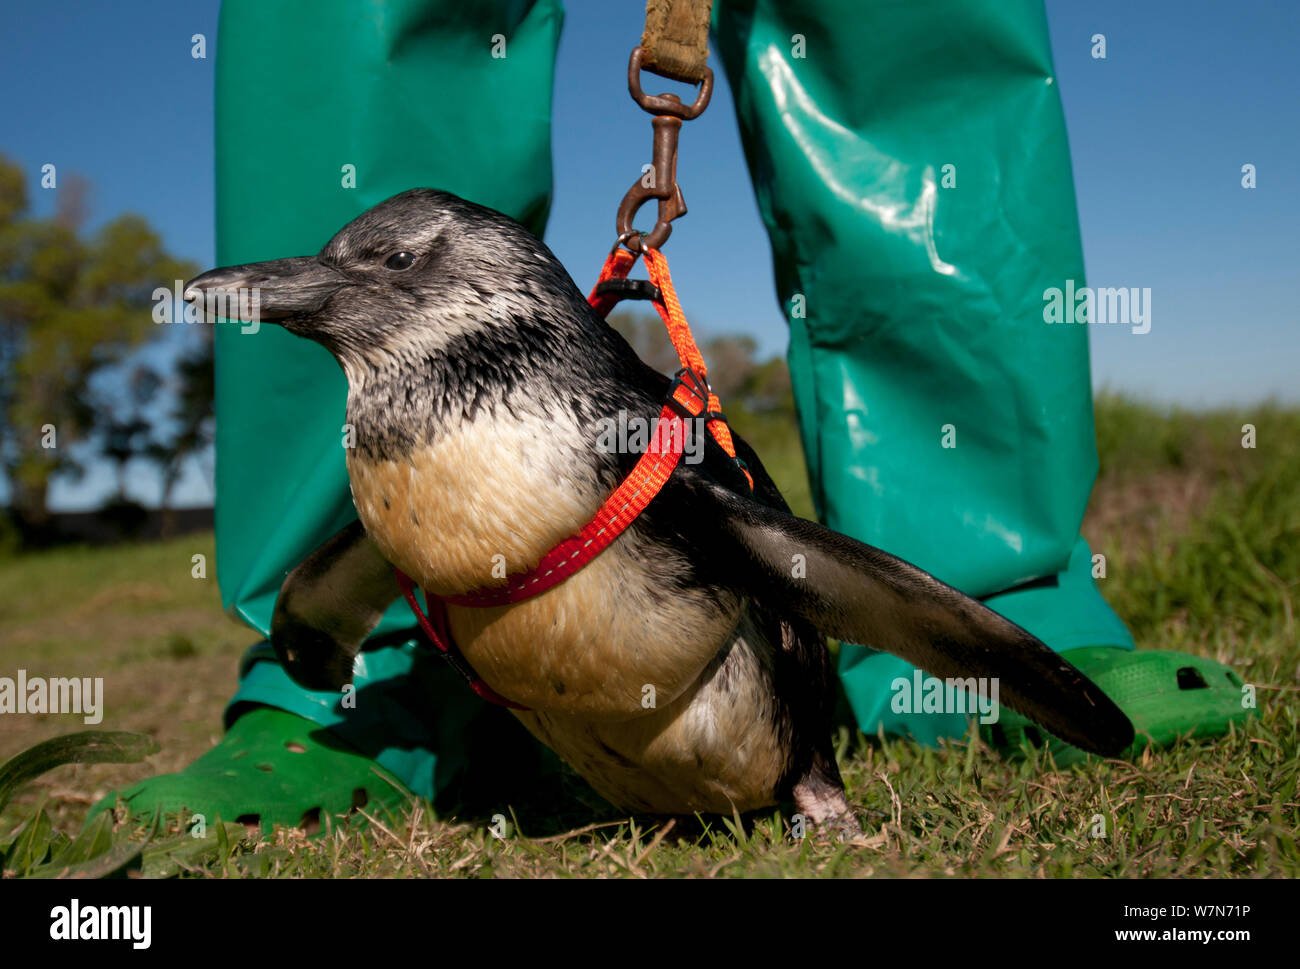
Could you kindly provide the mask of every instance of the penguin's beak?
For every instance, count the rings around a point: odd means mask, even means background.
[[[346,284],[343,276],[314,257],[299,257],[214,269],[191,280],[184,289],[183,299],[198,304],[207,319],[214,321],[218,317],[249,322],[278,322],[294,317],[310,317],[322,310],[331,296]]]

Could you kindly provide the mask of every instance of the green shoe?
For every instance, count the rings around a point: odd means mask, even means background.
[[[86,821],[115,806],[119,796],[133,815],[152,815],[159,808],[165,814],[203,815],[207,823],[236,820],[269,836],[274,826],[301,827],[310,835],[324,830],[326,819],[347,816],[362,808],[372,814],[377,808],[399,806],[412,797],[395,777],[309,720],[273,707],[255,707],[239,717],[218,744],[180,772],[148,778],[123,792],[112,792],[92,808]]]
[[[1225,735],[1233,724],[1243,724],[1253,712],[1243,704],[1243,682],[1233,670],[1212,660],[1173,651],[1130,651],[1107,647],[1092,647],[1066,651],[1061,654],[1091,679],[1131,718],[1137,738],[1126,754],[1136,754],[1149,744],[1158,748],[1171,745],[1180,738],[1207,738]],[[1068,766],[1089,756],[1083,751],[1048,734],[1022,716],[1003,707],[998,722],[980,727],[983,740],[1006,755],[1024,754],[1026,747],[1043,747],[1059,766]]]

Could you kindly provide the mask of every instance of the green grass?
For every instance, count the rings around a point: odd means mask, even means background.
[[[1145,648],[1179,649],[1227,662],[1259,689],[1260,717],[1229,737],[1145,753],[1134,762],[1094,761],[1059,772],[1035,758],[1008,762],[979,744],[931,749],[840,732],[841,759],[849,794],[867,832],[861,843],[842,845],[792,839],[779,813],[701,823],[619,815],[570,774],[559,788],[516,799],[507,838],[493,836],[486,817],[438,816],[422,802],[365,827],[343,826],[316,840],[284,829],[268,840],[223,839],[188,860],[184,870],[202,876],[794,876],[831,875],[1191,877],[1300,876],[1300,755],[1297,751],[1297,696],[1300,665],[1294,602],[1300,578],[1300,411],[1268,406],[1237,413],[1165,411],[1106,395],[1097,402],[1097,427],[1102,470],[1083,528],[1109,563],[1101,588]],[[111,787],[191,761],[218,737],[218,714],[233,684],[236,660],[249,635],[220,615],[214,579],[190,579],[190,555],[211,550],[211,536],[115,550],[72,549],[0,561],[0,633],[7,676],[19,657],[32,673],[111,670],[105,728],[138,730],[156,738],[164,749],[144,764],[62,767],[33,784],[0,815],[0,843],[43,796],[56,832],[75,833],[89,803]],[[792,425],[733,414],[801,513],[810,509]],[[70,718],[5,717],[0,759],[81,725]],[[1257,447],[1241,448],[1244,423],[1256,425]],[[1100,816],[1106,835],[1093,836]]]

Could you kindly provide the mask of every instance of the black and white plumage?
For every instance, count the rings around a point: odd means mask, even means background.
[[[601,794],[626,809],[669,814],[747,811],[790,799],[816,825],[855,830],[831,747],[832,678],[824,634],[890,651],[938,676],[998,678],[1001,699],[1064,739],[1094,752],[1116,754],[1133,740],[1129,720],[1092,682],[1028,633],[959,592],[889,554],[792,516],[755,454],[737,437],[737,449],[756,479],[752,495],[737,465],[708,437],[702,462],[682,465],[632,527],[580,572],[534,599],[494,608],[448,608],[452,631],[468,662],[497,692],[531,709],[516,714],[530,731],[576,768]],[[188,284],[187,299],[258,288],[261,318],[325,345],[348,378],[347,418],[357,435],[346,460],[359,521],[328,541],[288,575],[277,603],[271,639],[291,675],[310,688],[339,688],[350,680],[353,656],[398,593],[393,564],[434,594],[451,595],[498,584],[502,560],[509,574],[528,570],[556,543],[581,529],[639,457],[596,447],[600,423],[622,412],[648,420],[659,413],[667,385],[592,308],[550,251],[517,222],[449,194],[422,188],[397,195],[350,222],[318,255],[214,270]]]

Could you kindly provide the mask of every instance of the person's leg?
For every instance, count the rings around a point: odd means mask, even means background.
[[[1044,322],[1044,290],[1085,281],[1068,146],[1041,0],[914,0],[910,2],[719,0],[714,36],[733,89],[745,150],[772,247],[779,294],[791,326],[790,365],[817,511],[829,526],[899,555],[988,604],[1062,652],[1085,647],[1114,647],[1103,655],[1122,660],[1134,640],[1091,581],[1091,553],[1078,533],[1097,469],[1086,327]],[[900,677],[911,683],[913,667],[890,655],[847,644],[841,650],[840,677],[862,730],[904,734],[929,742],[966,733],[965,714],[903,711],[891,686]]]
[[[391,0],[379,5],[351,0],[225,0],[221,11],[217,69],[217,263],[225,265],[314,253],[346,222],[389,196],[413,187],[441,188],[512,215],[541,235],[551,193],[550,117],[554,58],[564,14],[559,0],[465,4],[456,0]],[[464,763],[465,727],[484,707],[456,675],[402,634],[414,624],[404,602],[397,602],[374,635],[389,644],[359,656],[354,699],[302,690],[288,678],[265,643],[245,656],[240,689],[227,711],[228,739],[185,773],[148,780],[125,794],[132,804],[201,810],[205,803],[269,822],[296,823],[305,812],[346,810],[358,785],[381,795],[389,786],[374,776],[373,760],[418,794],[433,798]],[[265,636],[282,579],[305,555],[355,517],[343,458],[345,379],[327,352],[278,328],[228,325],[217,330],[217,567],[224,607]]]

